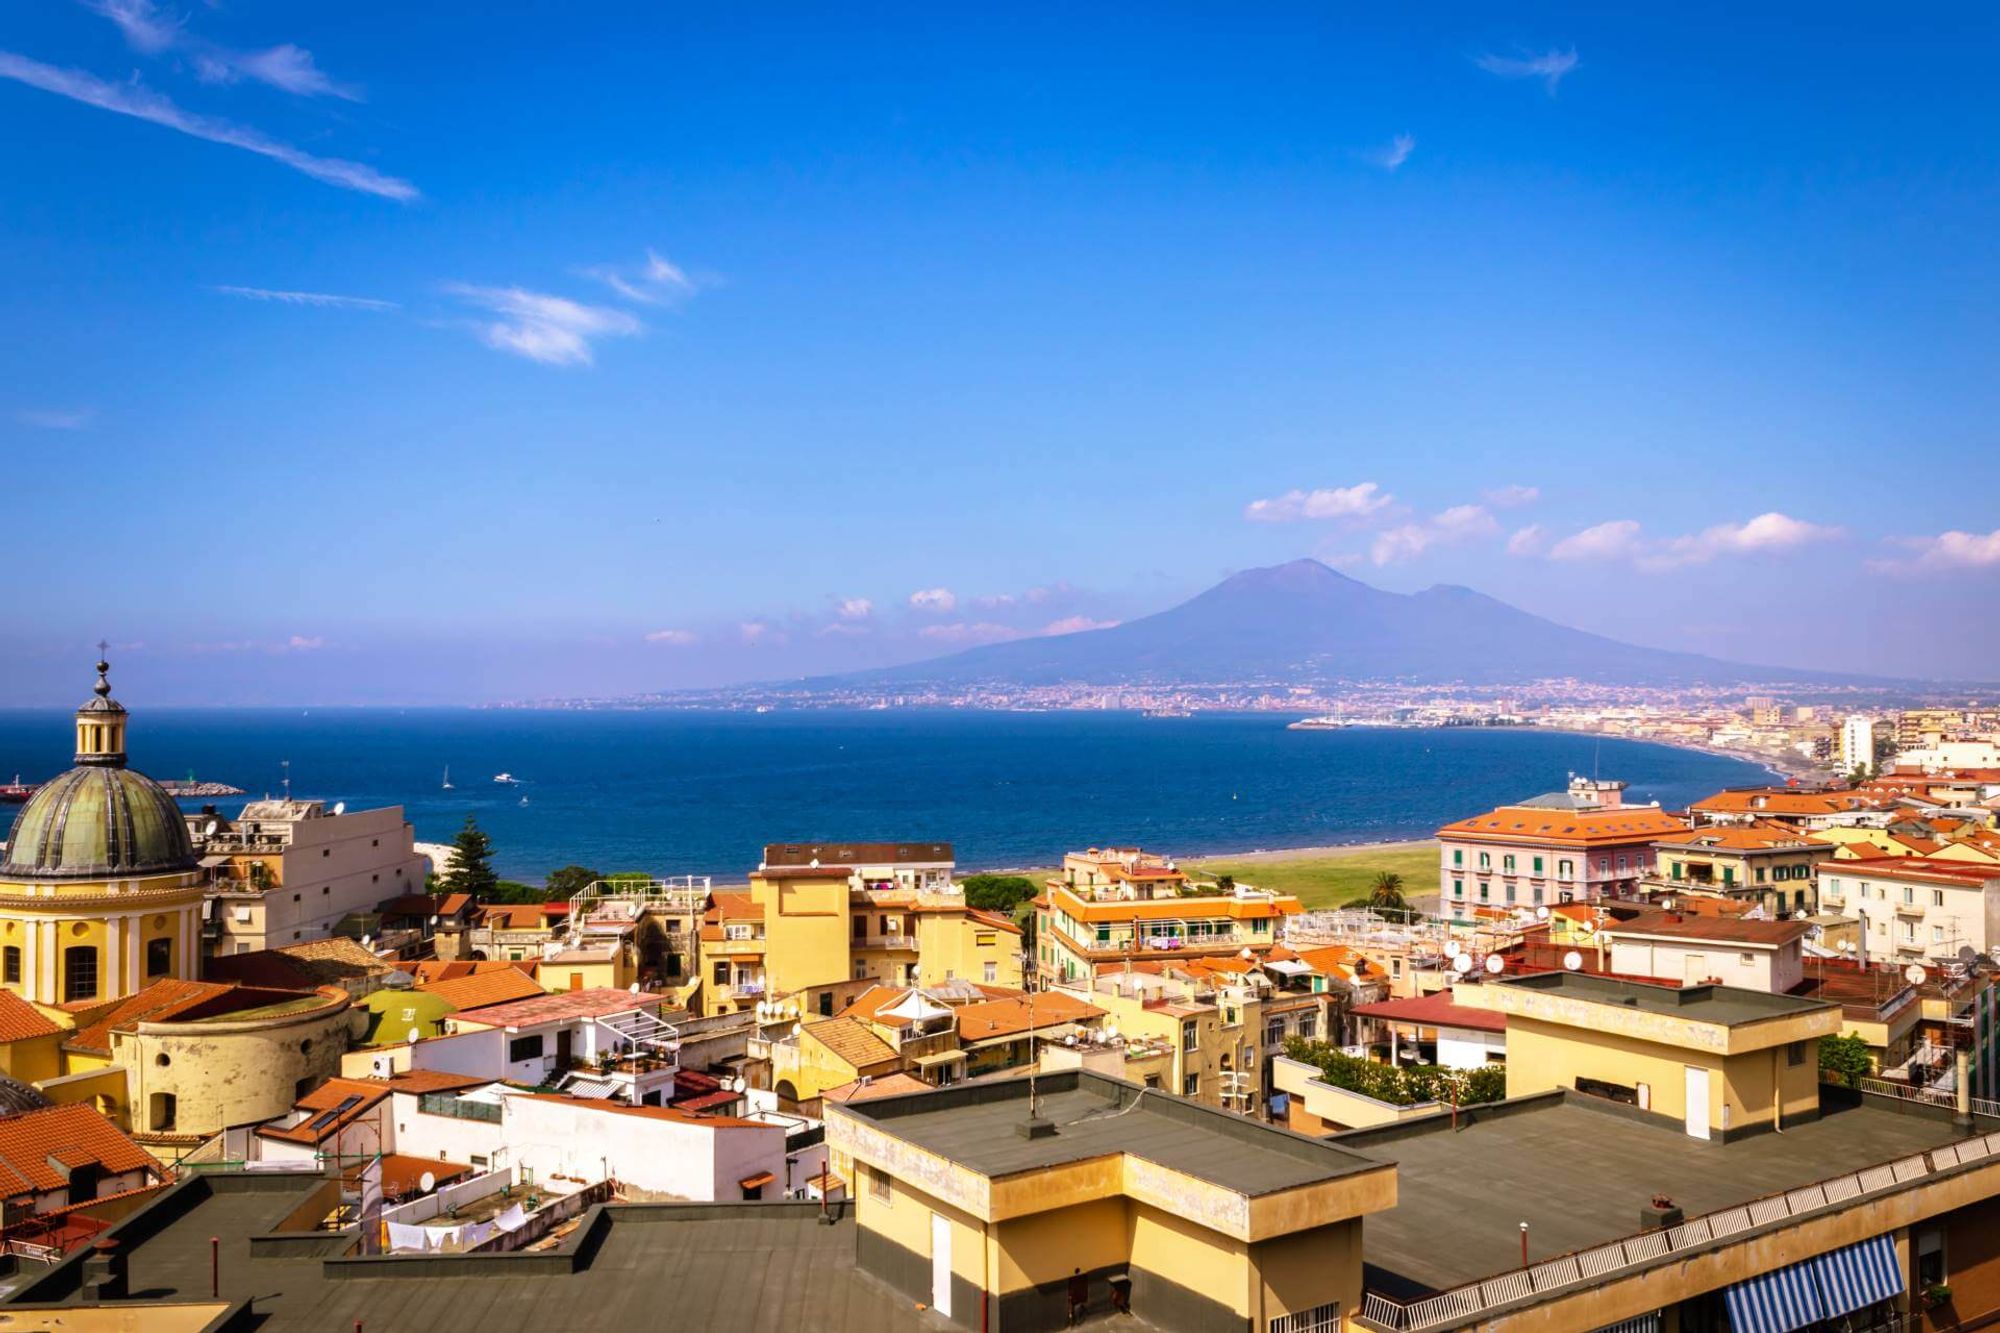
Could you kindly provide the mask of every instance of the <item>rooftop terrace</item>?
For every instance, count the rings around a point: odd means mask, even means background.
[[[1646,984],[1577,972],[1562,971],[1515,978],[1491,984],[1497,989],[1502,987],[1610,1006],[1615,1006],[1728,1027],[1809,1012],[1825,1007],[1825,1002],[1808,997],[1768,993],[1750,989],[1708,985],[1663,986]]]

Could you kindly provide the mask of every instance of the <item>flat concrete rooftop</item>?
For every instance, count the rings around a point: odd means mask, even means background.
[[[1326,1142],[1254,1122],[1236,1115],[1087,1073],[1066,1072],[1040,1077],[1040,1117],[1056,1125],[1055,1135],[1030,1140],[1016,1131],[1028,1116],[1029,1089],[1025,1080],[966,1084],[943,1090],[845,1105],[842,1110],[882,1125],[889,1133],[991,1178],[1126,1152],[1250,1197],[1380,1168],[1383,1162]]]
[[[1365,1219],[1364,1252],[1371,1287],[1400,1299],[1494,1275],[1520,1265],[1520,1222],[1529,1223],[1531,1259],[1538,1261],[1640,1232],[1641,1210],[1656,1193],[1666,1194],[1691,1217],[1965,1138],[1946,1121],[1875,1106],[1828,1106],[1820,1119],[1726,1143],[1690,1139],[1671,1126],[1638,1120],[1634,1113],[1570,1092],[1462,1114],[1454,1133],[1448,1113],[1395,1127],[1340,1134],[1335,1140],[1399,1165],[1398,1205]]]
[[[1730,1026],[1811,1012],[1829,1006],[1816,998],[1713,985],[1662,986],[1563,970],[1487,983],[1499,987],[1672,1016],[1698,1022]]]
[[[445,1256],[393,1261],[398,1276],[329,1278],[321,1258],[305,1253],[253,1258],[249,1237],[271,1231],[321,1180],[211,1179],[212,1191],[149,1237],[139,1228],[130,1244],[130,1292],[133,1300],[175,1302],[209,1299],[209,1237],[221,1237],[221,1296],[253,1302],[261,1333],[350,1329],[361,1319],[369,1330],[550,1328],[590,1333],[661,1327],[899,1332],[944,1329],[946,1324],[855,1266],[855,1223],[820,1226],[810,1206],[779,1203],[668,1207],[612,1207],[600,1242],[569,1272],[557,1272],[544,1256]],[[38,1295],[26,1289],[23,1301],[73,1303],[75,1292]]]

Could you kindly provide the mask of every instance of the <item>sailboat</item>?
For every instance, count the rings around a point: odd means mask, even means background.
[[[442,790],[452,790],[454,786],[449,777],[449,767],[447,764],[444,769],[442,784]]]

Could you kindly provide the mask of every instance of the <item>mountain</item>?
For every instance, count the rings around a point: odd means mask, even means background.
[[[988,645],[923,662],[806,682],[810,685],[853,687],[1095,684],[1386,681],[1496,685],[1568,677],[1604,684],[1656,685],[1838,678],[1830,674],[1734,664],[1695,654],[1640,647],[1560,625],[1464,587],[1441,585],[1408,595],[1376,589],[1309,558],[1242,572],[1175,607],[1110,628]]]

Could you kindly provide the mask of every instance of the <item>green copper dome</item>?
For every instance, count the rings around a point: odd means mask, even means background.
[[[110,767],[77,767],[37,788],[17,816],[9,838],[6,861],[0,865],[0,880],[120,878],[192,870],[198,864],[184,818],[173,798],[152,779],[129,769]]]
[[[182,812],[169,794],[155,781],[126,767],[124,744],[125,709],[109,696],[108,663],[100,659],[94,697],[77,712],[77,767],[36,788],[13,823],[4,863],[0,863],[0,881],[121,878],[190,871],[198,864]]]

